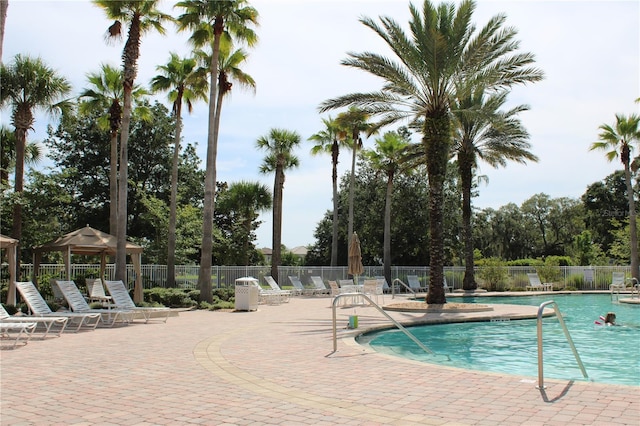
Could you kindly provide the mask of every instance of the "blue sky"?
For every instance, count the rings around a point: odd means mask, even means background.
[[[527,165],[509,164],[506,168],[496,169],[483,165],[479,171],[490,179],[473,203],[477,208],[498,207],[510,202],[518,204],[538,193],[545,193],[552,197],[580,197],[591,183],[602,179],[620,167],[617,162],[607,163],[602,152],[591,152],[587,149],[597,138],[599,125],[615,122],[615,113],[638,113],[640,105],[633,102],[640,94],[640,1],[492,1],[480,0],[477,4],[474,22],[481,28],[493,14],[506,13],[508,25],[517,28],[522,50],[535,54],[538,67],[546,73],[545,81],[514,89],[510,98],[512,104],[528,104],[532,110],[520,115],[531,136],[532,150],[541,161]],[[381,83],[372,77],[340,65],[347,52],[371,51],[389,54],[381,39],[357,21],[359,17],[391,16],[404,25],[409,19],[407,0],[255,0],[250,3],[260,12],[259,42],[244,68],[257,82],[257,93],[234,91],[223,108],[218,163],[218,181],[258,180],[272,187],[274,177],[259,175],[258,168],[264,153],[255,150],[255,140],[274,127],[297,131],[304,141],[298,152],[300,167],[287,173],[284,194],[283,243],[290,248],[313,243],[313,232],[318,222],[331,205],[330,157],[311,157],[308,137],[322,129],[322,116],[317,113],[317,105],[325,99],[351,92],[377,90]],[[119,66],[122,44],[105,45],[104,34],[110,24],[103,12],[88,1],[50,1],[10,0],[3,49],[3,61],[8,62],[17,53],[38,56],[72,82],[76,94],[86,86],[86,73],[97,71],[102,62]],[[167,62],[170,52],[188,56],[187,34],[176,34],[173,25],[167,25],[167,36],[148,34],[142,41],[137,82],[145,84],[156,74],[156,66]],[[207,122],[207,104],[197,104],[192,115],[185,117],[184,141],[197,143],[204,168]],[[266,213],[257,234],[259,247],[271,247],[271,213]],[[27,136],[32,141],[43,140],[48,117],[38,114],[35,130]],[[340,175],[349,167],[349,152],[341,153]],[[171,0],[162,3],[163,10],[176,16]],[[1,111],[1,122],[9,123],[8,111]],[[373,147],[375,136],[365,141],[365,147]]]

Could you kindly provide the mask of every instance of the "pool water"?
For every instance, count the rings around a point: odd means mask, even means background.
[[[587,380],[604,383],[640,386],[640,305],[634,305],[612,302],[609,294],[585,295],[572,295],[460,298],[456,298],[455,302],[491,304],[516,304],[537,306],[549,300],[556,302],[588,375],[588,380],[584,378],[556,317],[543,318],[544,378]],[[511,321],[444,324],[411,327],[410,331],[436,355],[428,355],[399,330],[395,329],[366,334],[359,338],[360,342],[368,345],[378,351],[417,360],[461,368],[537,377],[537,334],[536,319]],[[615,312],[619,326],[611,327],[596,325],[595,321],[610,311]]]

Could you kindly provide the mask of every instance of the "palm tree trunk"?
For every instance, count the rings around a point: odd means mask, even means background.
[[[391,210],[391,203],[393,191],[393,183],[394,175],[391,171],[388,176],[386,192],[385,205],[384,227],[383,248],[383,269],[385,278],[389,284],[391,281]]]
[[[425,118],[423,143],[425,147],[427,160],[427,169],[429,184],[429,220],[430,240],[429,244],[430,256],[430,277],[428,291],[426,299],[426,304],[441,304],[446,303],[446,299],[443,286],[444,280],[443,268],[444,258],[444,247],[443,234],[444,222],[443,218],[444,192],[444,184],[448,159],[451,134],[450,129],[451,124],[446,109],[442,106],[441,110],[437,110]]]
[[[110,198],[109,231],[110,234],[115,235],[117,234],[117,212],[118,204],[117,200],[118,190],[118,140],[117,142],[118,132],[111,132],[110,149],[110,167],[109,180],[110,186],[109,190]]]
[[[2,63],[3,42],[5,29],[5,25],[9,3],[9,0],[0,0],[0,63]]]
[[[335,139],[332,148],[332,174],[333,196],[333,213],[332,234],[331,257],[331,261],[330,266],[334,267],[337,266],[338,252],[338,208],[339,204],[338,195],[338,176],[337,169],[338,163],[339,147],[337,142]]]
[[[16,126],[15,178],[14,185],[14,192],[18,196],[18,200],[14,201],[12,220],[12,237],[19,241],[16,247],[16,280],[20,281],[20,244],[22,229],[22,204],[20,200],[24,184],[24,164],[27,128]]]
[[[348,224],[347,247],[351,239],[353,233],[354,209],[354,197],[355,175],[356,156],[357,150],[357,140],[354,139],[353,142],[352,159],[350,180],[349,189],[349,211]]]
[[[172,163],[170,211],[168,237],[167,254],[167,288],[175,287],[175,260],[176,238],[177,208],[178,165],[179,161],[181,131],[182,125],[181,117],[182,93],[179,93],[175,102],[176,127],[174,143],[174,150]]]
[[[463,290],[475,290],[477,287],[474,274],[474,261],[473,244],[471,220],[471,200],[472,170],[472,163],[461,153],[458,158],[459,164],[459,171],[461,178],[462,194],[463,198],[462,207],[462,235],[464,247],[465,271],[463,281]]]
[[[214,39],[210,69],[210,83],[207,152],[206,162],[203,216],[203,231],[198,286],[200,293],[199,300],[212,303],[213,299],[211,280],[213,236],[214,197],[216,177],[217,140],[216,117],[216,111],[218,106],[217,85],[218,67],[221,31],[216,30],[216,35]],[[216,20],[215,26],[221,26],[222,22]]]
[[[273,227],[272,240],[273,242],[271,268],[271,276],[279,281],[278,274],[278,268],[281,263],[281,248],[282,212],[284,174],[281,166],[277,166],[275,173],[274,184],[273,215]]]
[[[625,181],[628,195],[629,213],[630,244],[631,260],[630,258],[631,268],[631,274],[633,278],[639,279],[639,275],[638,242],[636,217],[634,193],[631,181],[631,173],[628,160],[624,163],[625,171]]]

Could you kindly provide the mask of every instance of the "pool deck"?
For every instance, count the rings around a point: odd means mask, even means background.
[[[368,328],[389,324],[373,307],[337,308],[337,351],[333,353],[331,298],[296,297],[284,305],[262,306],[255,312],[185,311],[163,323],[138,323],[125,327],[105,328],[30,341],[26,346],[0,351],[0,424],[5,425],[261,425],[383,425],[640,425],[640,387],[609,385],[589,382],[545,379],[545,390],[537,390],[537,366],[531,365],[531,377],[470,371],[426,364],[375,353],[354,342],[353,335]],[[523,315],[536,317],[536,306],[497,305],[493,313],[389,313],[400,322],[464,320],[472,316],[504,316]],[[348,316],[359,315],[359,330],[347,330]],[[606,362],[633,362],[620,359]]]

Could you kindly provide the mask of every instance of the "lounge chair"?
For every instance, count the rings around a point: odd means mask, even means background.
[[[280,296],[280,301],[284,303],[289,302],[289,298],[293,293],[288,290],[282,290],[273,277],[269,276],[264,276],[265,280],[271,289],[271,292]]]
[[[553,291],[553,283],[542,283],[537,273],[526,273],[530,284],[525,287],[526,291]]]
[[[389,293],[391,290],[391,288],[387,282],[386,278],[383,276],[374,276],[376,277],[374,278],[383,283],[383,292]]]
[[[53,312],[31,281],[26,282],[16,282],[16,287],[21,296],[34,316],[41,317],[68,317],[67,330],[71,322],[76,322],[77,326],[74,331],[78,331],[83,327],[93,330],[96,328],[101,319],[100,313],[86,313],[64,312]]]
[[[307,295],[314,295],[317,293],[316,292],[315,288],[308,288],[304,286],[299,277],[295,276],[288,276],[288,278],[291,283],[298,294]]]
[[[408,284],[411,289],[412,290],[416,293],[420,292],[424,292],[428,291],[428,286],[422,287],[420,283],[419,278],[417,275],[407,275]]]
[[[334,297],[340,294],[340,288],[337,282],[335,281],[330,280],[328,281],[330,288],[330,294],[333,298]]]
[[[102,279],[98,278],[99,279],[87,279],[86,282],[89,303],[96,302],[102,303],[103,306],[108,307],[109,304],[112,304],[112,297],[107,295],[106,295],[104,287],[102,283]]]
[[[131,298],[124,284],[121,280],[116,281],[105,281],[105,284],[116,308],[126,310],[134,311],[134,319],[144,319],[145,323],[147,323],[153,319],[159,319],[166,323],[171,312],[171,309],[164,307],[138,307]]]
[[[36,322],[36,328],[34,332],[38,331],[38,325],[45,327],[40,339],[44,339],[55,326],[57,330],[57,335],[59,338],[69,322],[67,317],[46,317],[24,316],[11,316],[1,304],[0,306],[0,323],[13,323],[20,322],[29,323]]]
[[[375,300],[375,304],[379,304],[378,297],[381,294],[384,302],[383,282],[377,279],[368,279],[364,281],[363,288],[363,293],[369,297],[370,299]]]
[[[30,339],[37,325],[35,322],[10,322],[0,321],[0,335],[4,341],[4,339],[13,340],[12,349],[16,347],[21,340],[26,344]]]
[[[89,305],[80,291],[77,287],[74,281],[55,280],[53,285],[57,287],[73,312],[90,313],[97,313],[101,314],[101,320],[105,325],[112,326],[118,323],[127,325],[133,321],[135,312],[131,310],[115,309],[92,309]]]
[[[330,294],[331,290],[331,289],[326,287],[321,277],[319,276],[311,276],[312,283],[314,284],[316,290],[316,294]]]
[[[610,291],[616,291],[625,290],[626,288],[625,272],[613,272],[612,275],[612,279],[611,283],[609,287]]]

